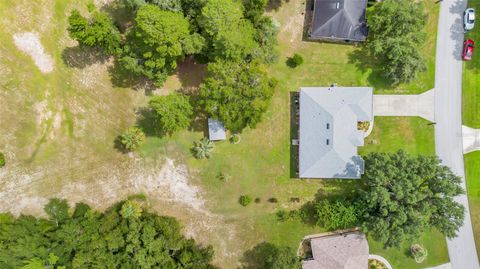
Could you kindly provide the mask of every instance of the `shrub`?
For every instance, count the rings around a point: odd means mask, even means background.
[[[194,146],[192,149],[194,157],[198,159],[210,158],[211,154],[214,149],[214,143],[207,138],[203,137],[200,141],[196,141],[194,142]]]
[[[234,144],[238,144],[241,140],[241,138],[239,134],[232,134],[230,138],[230,142]]]
[[[358,122],[357,125],[357,129],[365,132],[368,131],[368,130],[370,126],[370,122],[368,121],[361,121],[363,122]]]
[[[428,253],[426,249],[422,246],[418,244],[413,244],[410,249],[411,251],[411,253],[417,263],[421,263],[425,260],[428,255]]]
[[[143,131],[137,127],[132,127],[129,129],[120,136],[120,141],[122,145],[126,150],[131,151],[135,150],[143,144],[145,140],[145,135]]]
[[[357,209],[352,203],[342,199],[334,201],[324,200],[319,201],[314,204],[314,212],[316,220],[318,225],[323,227],[328,230],[342,229],[349,228],[355,226],[358,221],[357,212],[356,214]]]
[[[0,168],[5,166],[6,163],[5,156],[4,154],[0,152]]]
[[[287,220],[288,220],[289,216],[288,212],[282,209],[281,209],[276,212],[276,216],[278,221],[283,222]]]
[[[248,195],[243,195],[239,197],[239,202],[242,206],[246,206],[248,205],[252,202],[252,198]]]
[[[181,93],[174,93],[164,96],[153,96],[149,102],[149,105],[153,112],[153,116],[155,121],[157,130],[167,134],[171,134],[177,131],[188,128],[190,126],[191,118],[193,114],[193,109],[191,103],[190,105],[189,97]]]
[[[287,65],[292,68],[295,68],[300,65],[303,64],[304,60],[302,56],[296,53],[293,56],[287,59]]]
[[[257,197],[258,198],[255,198],[254,202],[258,204],[259,203],[261,202],[261,198]]]
[[[271,203],[278,203],[278,199],[274,197],[270,198],[267,200]]]

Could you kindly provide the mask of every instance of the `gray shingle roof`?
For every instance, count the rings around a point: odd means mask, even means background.
[[[366,13],[367,0],[314,0],[314,12],[312,21],[311,38],[331,39],[335,39],[357,41],[365,41],[368,33],[368,29],[366,25],[365,13]]]
[[[299,159],[299,177],[304,178],[359,178],[363,172],[363,161],[357,153],[357,147],[364,145],[364,133],[358,130],[357,123],[361,121],[371,121],[373,117],[373,89],[366,87],[334,87],[328,88],[314,87],[300,88],[300,136]]]
[[[226,134],[224,126],[222,122],[211,118],[208,118],[209,138],[211,141],[224,140],[226,139]]]
[[[345,234],[333,235],[311,239],[311,247],[313,256],[313,260],[308,260],[303,262],[302,267],[304,269],[367,269],[368,265],[369,247],[365,235],[358,233],[349,233]]]

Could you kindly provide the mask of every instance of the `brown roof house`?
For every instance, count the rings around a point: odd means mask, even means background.
[[[337,234],[314,238],[310,242],[311,244],[312,258],[308,260],[303,261],[302,266],[303,269],[368,269],[369,246],[364,234],[357,232],[353,232],[349,233]]]

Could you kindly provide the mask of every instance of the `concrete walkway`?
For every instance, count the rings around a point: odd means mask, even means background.
[[[451,263],[445,263],[447,264],[443,264],[435,267],[425,268],[428,269],[452,269]]]
[[[430,121],[434,121],[434,111],[435,97],[434,90],[430,90],[426,92],[418,95],[374,95],[373,100],[373,108],[375,116],[419,116]]]
[[[462,125],[462,64],[461,55],[464,37],[462,21],[462,15],[467,6],[467,0],[445,0],[440,3],[440,13],[438,26],[437,41],[435,75],[435,141],[436,153],[444,165],[450,167],[453,172],[462,178],[462,187],[466,189],[463,154]],[[480,269],[471,222],[468,200],[466,195],[460,195],[454,199],[465,207],[465,213],[464,225],[460,228],[456,237],[447,241],[450,262],[453,269]]]
[[[462,126],[463,146],[463,153],[466,154],[471,152],[480,150],[480,129],[476,129],[465,126]]]

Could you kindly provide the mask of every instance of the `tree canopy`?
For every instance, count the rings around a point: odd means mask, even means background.
[[[222,121],[226,128],[236,132],[241,132],[247,126],[254,128],[261,119],[269,104],[273,93],[274,81],[269,79],[263,66],[256,62],[242,62],[221,61],[209,64],[207,75],[201,87],[199,95],[200,101],[206,112],[213,117]]]
[[[242,269],[255,269],[259,268],[266,269],[301,269],[301,264],[300,260],[292,249],[288,247],[279,247],[273,244],[267,242],[263,242],[254,247],[253,249],[246,252],[244,256],[245,261],[243,264]]]
[[[131,268],[158,268],[211,269],[216,268],[210,264],[213,254],[212,246],[202,247],[196,244],[194,240],[184,238],[181,234],[179,224],[174,218],[156,215],[145,210],[139,209],[138,204],[127,201],[120,203],[103,213],[96,212],[84,204],[77,204],[72,214],[68,214],[64,220],[56,225],[59,216],[48,211],[48,219],[37,218],[30,216],[22,216],[15,218],[9,214],[0,214],[0,267],[5,269],[24,268]],[[49,203],[45,208],[57,208],[63,212],[65,208],[69,211],[66,201],[58,199]]]
[[[93,47],[101,47],[107,54],[114,54],[119,52],[121,38],[118,30],[109,16],[105,12],[94,11],[90,19],[83,17],[78,10],[74,9],[68,19],[69,23],[68,31],[71,37],[76,40],[82,45]]]
[[[442,165],[437,157],[417,156],[411,156],[401,151],[392,154],[382,153],[372,153],[364,157],[366,170],[364,176],[366,188],[360,191],[359,198],[359,206],[362,210],[363,230],[388,247],[397,246],[403,241],[417,237],[424,231],[435,228],[449,238],[454,237],[459,227],[463,224],[464,214],[464,207],[452,198],[464,192],[460,185],[461,179],[452,172],[448,167]]]
[[[370,39],[368,46],[372,54],[380,60],[384,67],[384,76],[394,84],[413,81],[418,73],[426,69],[424,61],[420,51],[423,44],[424,44],[426,35],[423,30],[426,23],[426,15],[423,4],[408,0],[387,0],[376,5],[368,18],[370,34]]]
[[[140,7],[135,18],[136,24],[133,30],[128,34],[126,43],[123,48],[123,54],[119,61],[125,69],[130,71],[138,75],[143,75],[150,79],[154,80],[157,85],[162,85],[168,76],[176,69],[178,60],[183,59],[186,53],[185,48],[186,46],[189,54],[194,53],[202,48],[202,39],[197,36],[190,35],[189,24],[188,20],[184,18],[183,13],[174,12],[160,9],[158,6],[148,4]]]
[[[193,109],[189,101],[188,97],[183,94],[179,93],[173,93],[166,96],[156,96],[152,97],[149,103],[150,107],[153,111],[155,122],[159,132],[170,134],[180,130],[188,128],[190,124],[193,113]]]

